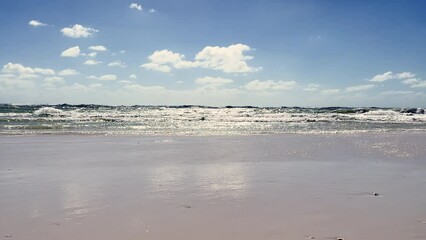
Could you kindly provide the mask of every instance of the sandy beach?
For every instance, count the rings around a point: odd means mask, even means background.
[[[299,134],[256,136],[167,137],[119,136],[76,136],[70,135],[0,136],[0,239],[127,239],[179,239],[183,240],[254,239],[380,239],[385,240],[426,239],[426,133],[383,133],[379,134],[353,134],[317,135]]]

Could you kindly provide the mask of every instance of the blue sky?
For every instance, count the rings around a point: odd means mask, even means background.
[[[278,1],[244,0],[216,1],[199,0],[91,1],[31,1],[18,0],[14,1],[0,1],[0,103],[72,103],[176,105],[195,104],[219,106],[228,105],[285,106],[365,106],[426,107],[426,2],[421,0],[399,1]]]

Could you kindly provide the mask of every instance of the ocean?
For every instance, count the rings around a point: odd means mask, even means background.
[[[105,135],[215,135],[254,135],[258,134],[311,133],[380,132],[411,131],[426,131],[426,116],[424,109],[416,108],[361,108],[339,107],[313,108],[289,107],[271,107],[233,106],[219,107],[197,106],[117,106],[95,105],[71,105],[67,104],[53,105],[26,105],[0,104],[0,135],[60,134]]]

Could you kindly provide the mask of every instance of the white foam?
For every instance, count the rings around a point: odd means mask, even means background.
[[[39,109],[35,111],[34,110],[34,115],[39,116],[57,116],[64,115],[64,111],[50,107],[43,107]]]

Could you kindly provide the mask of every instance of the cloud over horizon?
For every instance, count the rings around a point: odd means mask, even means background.
[[[211,46],[206,47],[196,54],[194,61],[189,61],[185,60],[185,55],[179,53],[175,53],[167,49],[154,51],[148,58],[150,62],[141,65],[141,67],[150,70],[164,72],[169,72],[173,69],[197,68],[197,67],[216,70],[220,70],[226,73],[247,73],[260,71],[262,67],[249,67],[247,61],[254,59],[253,57],[244,55],[244,53],[252,50],[249,46],[242,44],[235,44],[227,47]]]

